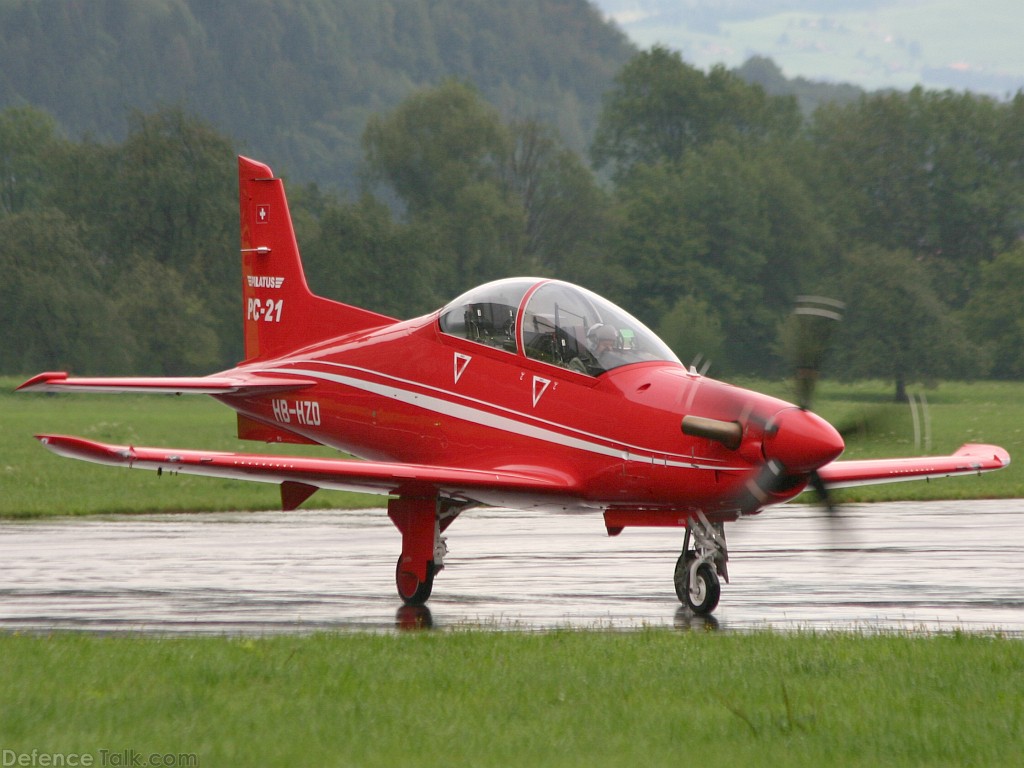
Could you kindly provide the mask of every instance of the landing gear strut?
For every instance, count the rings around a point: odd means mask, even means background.
[[[720,599],[721,587],[719,576],[728,583],[727,559],[728,555],[723,523],[710,523],[702,512],[697,512],[697,517],[689,516],[682,552],[675,567],[674,582],[677,598],[697,615],[707,615],[714,611]]]
[[[466,506],[448,499],[435,498],[399,497],[388,501],[388,515],[402,534],[402,551],[396,566],[396,585],[399,596],[406,605],[423,605],[430,597],[435,575],[443,569],[445,556],[448,551],[446,540],[441,534]]]

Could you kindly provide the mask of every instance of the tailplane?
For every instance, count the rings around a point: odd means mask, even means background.
[[[270,167],[244,157],[238,157],[239,179],[245,362],[274,358],[293,350],[328,338],[397,322],[393,318],[314,295],[306,282],[282,180],[274,177]]]

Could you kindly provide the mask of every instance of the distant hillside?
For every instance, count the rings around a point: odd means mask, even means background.
[[[1019,31],[1024,23],[1024,5],[1017,0],[975,0],[967,4],[940,0],[687,0],[594,0],[607,16],[616,20],[635,43],[645,49],[656,42],[682,52],[687,61],[703,69],[718,63],[736,68],[752,55],[768,57],[791,75],[835,83],[853,83],[868,91],[883,90],[908,91],[917,85],[932,90],[970,91],[1006,101],[1024,86],[1024,47],[1020,46]]]
[[[787,79],[774,61],[764,57],[755,56],[750,58],[742,65],[734,70],[737,75],[748,83],[759,85],[770,95],[795,96],[804,115],[810,115],[820,106],[826,103],[848,104],[856,101],[865,94],[864,90],[857,86],[849,84],[835,84],[811,81],[801,77]]]
[[[597,122],[602,94],[635,50],[616,26],[607,23],[587,0],[144,0],[64,0],[60,2],[0,0],[0,108],[28,103],[53,113],[70,137],[117,141],[125,136],[128,112],[178,104],[206,119],[239,142],[241,149],[267,159],[278,172],[340,188],[352,187],[361,151],[360,138],[368,115],[394,107],[414,89],[454,77],[471,82],[508,117],[538,118],[555,125],[569,145],[583,151]]]

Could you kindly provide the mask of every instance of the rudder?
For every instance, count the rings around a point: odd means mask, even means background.
[[[239,155],[238,161],[241,237],[244,353],[246,362],[273,358],[314,342],[351,332],[394,323],[395,319],[356,307],[317,296],[311,292],[306,281],[282,180],[274,177],[270,167]]]

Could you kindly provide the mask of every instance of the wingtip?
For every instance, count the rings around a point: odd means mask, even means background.
[[[50,385],[67,380],[69,373],[62,371],[50,371],[37,374],[17,387],[14,391],[29,391],[35,389],[40,390],[44,390]]]
[[[81,442],[81,439],[64,435],[52,434],[37,434],[33,437],[38,440],[42,445],[55,452],[59,452],[61,448],[76,442]]]
[[[34,438],[38,440],[43,445],[51,448],[59,445],[63,442],[71,441],[76,439],[66,435],[50,434],[35,434]]]
[[[954,455],[959,456],[969,456],[997,463],[1004,468],[1010,465],[1012,459],[1007,451],[999,446],[984,444],[967,443],[960,447]]]

